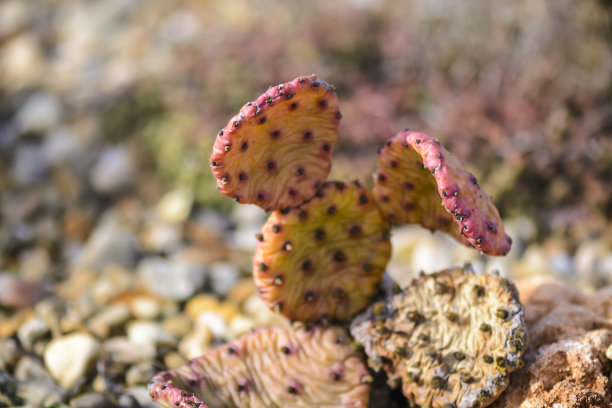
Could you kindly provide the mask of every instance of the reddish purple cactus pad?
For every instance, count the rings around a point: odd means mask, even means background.
[[[506,234],[498,211],[490,197],[481,190],[474,175],[467,171],[455,156],[448,151],[435,139],[424,134],[406,130],[400,132],[394,137],[388,140],[380,152],[374,190],[376,198],[385,215],[395,224],[411,224],[420,223],[425,229],[445,231],[464,244],[473,246],[487,255],[505,255],[511,248],[511,238]]]
[[[293,210],[273,212],[257,236],[259,240],[253,262],[254,276],[259,295],[268,306],[291,319],[309,322],[324,320],[345,321],[367,306],[376,292],[391,253],[391,245],[389,239],[389,223],[382,215],[370,190],[357,183],[327,182],[312,200]]]
[[[523,365],[521,358],[527,347],[528,338],[524,320],[524,310],[519,300],[515,286],[505,278],[491,274],[477,274],[468,268],[453,268],[416,279],[401,292],[373,305],[354,319],[351,325],[351,332],[364,346],[370,366],[376,370],[383,369],[387,373],[390,386],[401,387],[405,396],[415,404],[435,408],[471,408],[489,406],[509,385],[509,374]]]
[[[211,350],[177,369],[157,374],[149,386],[150,397],[156,402],[168,408],[183,407],[206,407],[202,400],[215,407],[323,407],[364,408],[368,406],[371,378],[360,356],[351,345],[351,340],[346,330],[338,327],[317,327],[298,328],[265,328],[254,331],[229,344]]]
[[[267,210],[276,210],[295,207],[314,196],[318,188],[326,179],[331,168],[331,154],[337,140],[338,128],[341,116],[336,95],[330,86],[313,75],[309,77],[300,77],[290,82],[273,87],[254,101],[247,103],[217,135],[210,161],[211,168],[217,180],[217,187],[221,193],[241,203],[254,203]]]

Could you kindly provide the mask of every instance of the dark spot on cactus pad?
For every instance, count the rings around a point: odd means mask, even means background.
[[[290,241],[288,241],[283,244],[283,250],[287,252],[290,252],[293,248],[293,247]]]
[[[263,272],[265,272],[268,268],[268,266],[264,263],[260,263],[259,266],[259,270]]]
[[[301,265],[302,270],[305,272],[310,272],[312,269],[312,261],[308,260],[304,260]]]
[[[330,205],[327,209],[327,213],[328,215],[332,215],[336,214],[337,210],[335,206],[334,205]]]
[[[449,321],[453,322],[457,322],[459,318],[458,314],[454,312],[447,312],[445,315],[445,316]]]
[[[334,251],[333,258],[335,262],[341,263],[345,261],[346,260],[346,256],[343,251],[336,251],[335,253]]]
[[[315,230],[314,234],[315,240],[320,241],[324,240],[326,236],[326,235],[325,231],[321,228]]]
[[[289,355],[291,351],[290,347],[286,346],[282,346],[281,349],[280,349],[283,354],[288,355]]]
[[[359,197],[359,202],[360,204],[364,204],[368,203],[368,199],[367,195],[362,193]]]
[[[398,162],[394,160],[390,162],[391,167],[396,168],[397,168],[398,164]]]
[[[237,203],[241,202],[240,201],[240,197],[238,196],[236,196],[232,199]]]
[[[291,188],[288,190],[288,194],[293,197],[297,195],[297,191],[295,189]]]
[[[372,271],[373,269],[373,264],[370,262],[366,261],[362,263],[362,268],[364,272],[368,273]]]
[[[324,143],[322,146],[322,149],[326,152],[330,152],[331,148],[331,147],[328,143]]]
[[[436,294],[443,294],[447,292],[447,286],[445,283],[441,282],[435,282],[434,286],[434,290]]]
[[[303,221],[308,217],[308,213],[304,210],[300,210],[298,214],[298,218]]]
[[[299,167],[296,171],[296,175],[301,176],[303,176],[305,174],[305,170],[303,168]]]
[[[453,357],[455,360],[460,361],[464,360],[466,356],[465,355],[463,352],[457,351],[453,353]]]
[[[261,118],[259,122],[261,123],[259,124],[265,124],[267,119],[265,116]]]
[[[379,173],[377,177],[379,182],[385,182],[386,180],[386,176],[384,174],[380,173]]]
[[[472,376],[466,373],[462,373],[460,376],[460,381],[463,383],[469,384],[473,382],[473,380]]]
[[[306,131],[303,136],[306,141],[308,141],[312,140],[313,136],[311,131]]]
[[[433,388],[442,389],[445,387],[445,382],[443,377],[439,376],[433,376],[431,380],[431,385]]]
[[[485,323],[481,323],[480,327],[479,325],[479,330],[483,332],[491,332],[492,328],[489,324]]]
[[[307,291],[305,294],[305,301],[308,303],[314,302],[315,296],[314,292],[310,291]]]
[[[312,86],[313,84],[313,88],[314,86],[315,88],[319,87],[319,83],[317,82],[313,82]]]
[[[319,107],[323,109],[327,107],[327,101],[324,99],[320,99],[318,103]]]
[[[248,148],[248,144],[246,141],[242,143],[241,147],[241,151],[243,152],[247,150]]]
[[[340,120],[341,118],[342,120],[342,115],[338,110],[335,115],[336,119]]]
[[[418,322],[421,318],[420,314],[418,312],[414,311],[408,311],[406,314],[406,318],[410,321],[414,323]]]
[[[477,237],[476,241],[478,244],[482,244],[483,240],[483,238],[481,237]]]
[[[283,303],[281,302],[277,302],[274,306],[273,310],[277,313],[280,313],[282,311],[283,307]]]
[[[389,202],[390,198],[389,200],[389,196],[385,195],[383,195],[382,197],[381,195],[381,200],[384,202]]]
[[[403,208],[408,211],[411,211],[415,209],[415,204],[411,202],[407,202],[403,204]]]
[[[263,234],[259,233],[257,233],[256,235],[255,233],[255,237],[259,242],[263,242],[264,238]]]
[[[294,395],[298,394],[298,392],[297,388],[293,386],[289,386],[287,389],[289,393]]]
[[[492,364],[494,361],[493,357],[485,354],[484,356],[483,354],[483,361],[488,364]]]
[[[445,190],[442,191],[442,196],[445,197],[447,197],[447,191]]]
[[[350,235],[354,237],[361,235],[362,229],[361,231],[361,227],[357,225],[354,225],[350,228],[349,233]]]
[[[268,161],[267,165],[266,166],[269,171],[273,171],[276,170],[276,163],[273,161]]]
[[[240,172],[238,177],[240,181],[244,181],[247,180],[247,176],[246,173],[242,172]]]
[[[293,95],[292,93],[288,93],[285,95],[286,99],[290,99],[294,96]],[[292,103],[292,108],[296,109],[295,108],[294,106],[293,108],[294,103],[293,105]]]
[[[501,309],[497,309],[496,313],[495,313],[498,318],[504,320],[508,318],[509,314],[507,310]]]
[[[341,288],[334,288],[332,295],[335,300],[341,300],[345,298],[346,294],[346,292]]]
[[[459,194],[459,189],[456,189],[453,194],[453,196],[457,197]]]
[[[221,182],[224,184],[226,184],[230,182],[231,180],[231,176],[228,174],[226,174],[221,177]]]
[[[283,215],[287,215],[290,211],[290,209],[288,208],[283,208],[285,209],[281,209],[280,212]]]
[[[304,83],[305,82],[305,78],[303,77],[301,77],[297,80],[301,83]]]
[[[392,143],[391,140],[387,140],[385,143],[386,146],[390,147]]]
[[[272,227],[272,231],[275,233],[279,233],[281,230],[281,226],[278,224],[274,224]]]
[[[259,201],[263,201],[265,199],[265,195],[263,193],[259,193],[257,194],[257,198]]]
[[[345,188],[345,183],[340,181],[337,181],[333,183],[338,191],[343,191]]]
[[[495,360],[498,367],[500,367],[504,368],[506,365],[506,359],[502,356],[498,356]]]
[[[228,354],[233,355],[237,352],[236,351],[235,348],[230,346],[229,348],[228,346]]]
[[[280,137],[281,133],[279,130],[274,130],[276,131],[271,132],[271,135],[273,139],[278,139]]]
[[[474,295],[478,297],[483,297],[485,294],[485,290],[483,286],[479,285],[475,285],[472,290],[473,290]]]
[[[420,144],[421,143],[421,139],[416,139],[416,144]]]
[[[334,381],[339,381],[341,378],[341,374],[337,372],[333,371],[332,371],[330,376],[333,382]]]

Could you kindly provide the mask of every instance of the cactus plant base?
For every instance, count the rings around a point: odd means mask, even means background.
[[[527,333],[524,322],[524,312],[513,284],[505,278],[488,274],[477,275],[468,268],[454,268],[418,278],[400,293],[375,304],[353,321],[350,332],[364,345],[370,367],[376,370],[384,369],[389,378],[389,385],[395,388],[400,387],[407,398],[417,404],[434,408],[458,408],[483,407],[491,404],[509,384],[508,374],[522,365],[521,357],[527,345]]]

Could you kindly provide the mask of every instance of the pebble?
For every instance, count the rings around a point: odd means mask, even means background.
[[[185,313],[193,319],[196,320],[200,313],[204,311],[210,311],[218,309],[220,304],[219,300],[215,297],[211,295],[207,294],[198,294],[186,302],[185,309]]]
[[[69,404],[71,408],[112,408],[118,405],[108,396],[104,394],[98,393],[86,393],[71,399]]]
[[[83,379],[91,370],[100,353],[100,346],[96,339],[88,333],[74,333],[52,340],[47,346],[44,353],[44,362],[51,375],[59,384],[65,388],[70,388]]]
[[[45,293],[44,289],[41,284],[25,281],[18,276],[10,273],[0,273],[0,305],[10,308],[27,308],[32,306],[44,297]]]
[[[168,352],[164,357],[164,362],[165,366],[169,369],[177,369],[186,363],[187,361],[182,355],[176,352]],[[150,380],[151,376],[148,379]],[[148,382],[144,382],[145,384]]]
[[[84,145],[72,129],[65,127],[60,127],[49,132],[44,141],[42,148],[45,162],[50,165],[59,165],[65,163],[77,164],[82,161],[82,157],[84,154]]]
[[[56,96],[52,94],[43,92],[39,92],[29,96],[19,110],[15,118],[18,128],[22,134],[32,132],[41,133],[45,133],[58,125],[61,118],[63,109],[60,102]]]
[[[21,185],[27,185],[42,181],[47,174],[47,167],[43,147],[37,144],[29,143],[20,143],[14,153],[12,171],[11,175],[14,181]]]
[[[198,264],[186,262],[181,260],[167,259],[159,257],[150,257],[142,260],[138,266],[138,274],[141,281],[151,292],[163,298],[181,301],[187,299],[203,287],[206,277],[206,272],[204,268]]]
[[[144,361],[146,362],[139,363],[132,366],[126,371],[125,376],[127,386],[141,385],[145,385],[149,383],[151,379],[159,370],[149,361]]]
[[[154,359],[156,355],[156,348],[154,344],[148,343],[135,343],[131,341],[126,337],[113,337],[104,341],[103,348],[110,357],[111,360],[121,364],[132,364]]]
[[[190,331],[192,327],[192,319],[188,316],[184,314],[177,314],[166,318],[163,322],[163,326],[166,331],[173,335],[178,337],[182,337]]]
[[[141,235],[142,244],[145,249],[155,252],[171,252],[180,246],[182,242],[182,230],[178,224],[173,224],[159,220],[155,220],[147,223]]]
[[[133,315],[138,319],[144,319],[144,320],[157,318],[161,313],[162,306],[158,300],[152,297],[146,296],[137,296],[132,299],[130,306],[130,310]]]
[[[195,323],[197,327],[198,326],[204,326],[208,327],[216,338],[227,338],[229,334],[228,328],[227,321],[222,315],[216,312],[210,311],[206,311],[199,314]]]
[[[188,359],[196,358],[201,355],[210,348],[214,336],[212,331],[207,325],[197,325],[192,332],[184,336],[180,341],[178,347],[179,352]]]
[[[237,315],[232,318],[230,322],[229,328],[232,335],[236,338],[256,328],[257,327],[255,321],[251,318],[247,317],[243,315]]]
[[[80,253],[75,261],[75,266],[100,270],[104,267],[110,264],[114,264],[126,266],[132,266],[136,259],[137,242],[131,231],[123,225],[116,215],[109,212],[101,221],[92,233],[83,249]]]
[[[161,323],[150,321],[133,321],[128,323],[127,328],[127,336],[131,343],[142,345],[148,345],[159,346],[164,345],[171,346],[176,343],[176,337],[165,331]]]
[[[131,185],[134,180],[134,176],[133,160],[128,151],[122,147],[109,147],[102,152],[97,161],[90,172],[90,182],[95,191],[102,194],[115,194],[121,192]]]
[[[33,317],[22,324],[18,330],[17,335],[23,347],[27,350],[32,350],[35,342],[42,337],[48,333],[50,329],[48,325],[42,318],[38,317]]]
[[[225,296],[231,291],[238,281],[240,274],[238,268],[229,263],[217,263],[210,266],[209,279],[209,285],[214,293],[220,296]]]
[[[9,369],[16,364],[18,360],[22,355],[22,351],[21,351],[16,339],[8,337],[10,338],[0,338],[0,371],[9,371]]]
[[[124,303],[117,303],[106,306],[89,319],[87,326],[92,333],[100,338],[106,338],[114,331],[123,326],[131,317],[130,307]]]
[[[183,189],[177,189],[169,192],[164,195],[157,204],[156,211],[160,219],[166,222],[176,224],[184,222],[190,214],[194,199],[192,194],[189,190]]]

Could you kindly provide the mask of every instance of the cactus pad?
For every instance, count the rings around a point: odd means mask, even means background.
[[[259,295],[270,308],[279,312],[291,319],[312,322],[323,320],[345,321],[367,306],[376,292],[391,252],[388,221],[383,218],[370,190],[358,183],[326,182],[312,200],[295,209],[273,212],[257,236],[258,242],[253,262],[254,276]]]
[[[369,398],[371,378],[365,365],[352,347],[348,333],[341,327],[316,327],[288,328],[264,328],[250,333],[233,342],[212,350],[175,370],[160,373],[154,377],[149,387],[150,396],[156,402],[168,408],[183,407],[206,407],[203,400],[213,407],[322,407],[367,407]]]
[[[255,101],[247,103],[218,134],[213,149],[210,164],[217,181],[217,187],[221,193],[241,203],[254,203],[267,210],[276,210],[295,207],[314,196],[317,190],[326,179],[331,168],[331,154],[336,143],[339,123],[341,117],[335,92],[330,86],[313,75],[309,77],[300,77],[290,82],[272,87]]]
[[[492,403],[508,385],[510,372],[522,365],[521,356],[526,348],[527,334],[524,322],[524,310],[518,299],[518,293],[513,284],[504,278],[489,274],[477,275],[468,268],[454,268],[419,278],[400,293],[382,302],[375,303],[352,322],[351,333],[363,344],[371,366],[378,371],[382,367],[388,375],[390,384],[402,387],[405,396],[417,404],[434,408],[454,408],[483,407]]]
[[[417,223],[428,229],[445,231],[464,244],[473,246],[488,255],[505,255],[511,248],[511,238],[506,234],[498,211],[490,198],[480,188],[475,177],[465,169],[456,157],[449,152],[436,140],[424,134],[410,131],[402,131],[386,142],[379,155],[377,172],[375,176],[375,195],[384,213],[394,224]]]

